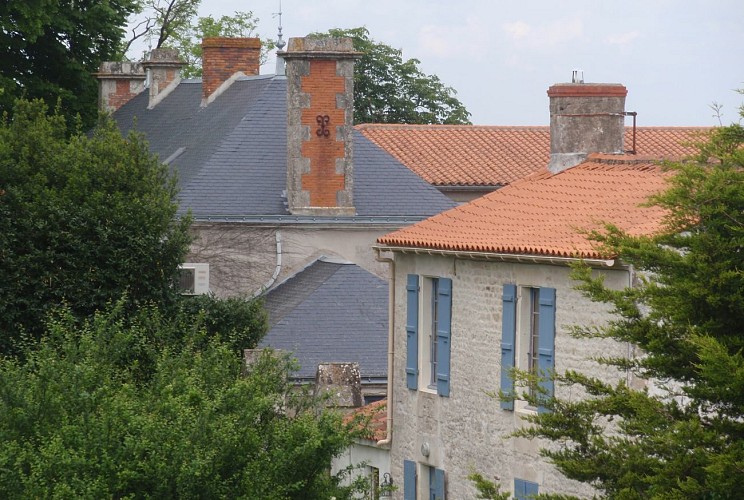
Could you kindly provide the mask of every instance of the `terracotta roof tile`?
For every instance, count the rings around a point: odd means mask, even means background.
[[[363,436],[368,439],[378,441],[387,438],[387,400],[383,399],[357,409],[345,416],[344,421],[347,424],[353,423],[359,426],[358,430],[362,430]]]
[[[586,162],[553,176],[546,171],[529,176],[497,191],[408,227],[379,238],[377,243],[390,246],[423,248],[454,251],[519,254],[564,257],[609,258],[614,256],[600,255],[582,232],[601,228],[603,223],[612,223],[632,234],[652,234],[660,229],[664,213],[660,208],[639,206],[651,195],[665,189],[667,175],[657,164],[629,155],[591,155]]]
[[[550,160],[550,132],[547,126],[523,127],[455,125],[405,125],[363,124],[356,127],[363,135],[382,148],[431,184],[441,186],[453,185],[470,186],[485,185],[502,186],[544,169]],[[677,158],[691,154],[695,150],[684,144],[710,129],[689,127],[637,127],[636,132],[636,150],[638,155],[649,155],[658,158]],[[632,148],[632,127],[626,129],[625,144],[627,149]]]

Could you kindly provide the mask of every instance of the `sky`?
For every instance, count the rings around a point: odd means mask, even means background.
[[[374,40],[402,50],[404,59],[417,58],[424,73],[437,75],[443,83],[457,90],[457,96],[471,113],[472,123],[479,125],[549,125],[547,89],[553,84],[570,81],[573,69],[581,69],[586,83],[621,83],[627,87],[626,111],[638,112],[638,126],[711,126],[719,123],[710,106],[715,102],[722,105],[722,124],[739,121],[739,108],[744,102],[744,96],[734,91],[744,88],[744,0],[538,0],[516,1],[492,0],[281,0],[284,40],[334,28],[366,27]],[[263,37],[276,38],[280,0],[203,0],[199,14],[217,16],[250,10],[259,20],[257,34]],[[273,53],[261,73],[274,73]]]

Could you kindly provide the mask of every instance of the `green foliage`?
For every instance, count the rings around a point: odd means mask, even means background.
[[[113,123],[103,120],[90,137],[77,132],[70,138],[66,137],[65,121],[59,110],[48,116],[43,102],[18,100],[11,119],[6,117],[0,125],[0,272],[4,278],[0,283],[0,352],[7,352],[25,332],[36,338],[40,335],[45,317],[50,310],[65,302],[78,317],[85,317],[126,293],[130,305],[152,302],[160,304],[174,303],[176,296],[172,283],[189,245],[189,218],[177,219],[176,186],[166,167],[151,155],[144,140],[136,133],[123,138]]]
[[[342,423],[340,415],[322,409],[318,401],[292,386],[288,378],[291,361],[266,352],[241,376],[241,362],[230,346],[196,328],[187,331],[173,344],[153,336],[146,317],[158,312],[154,309],[141,311],[136,321],[128,322],[122,302],[79,326],[71,311],[62,311],[51,322],[42,342],[26,348],[22,362],[12,358],[0,358],[0,490],[5,498],[229,498],[306,499],[343,497],[344,491],[327,471],[332,457],[343,450],[351,436]]]
[[[201,43],[204,38],[211,37],[249,37],[253,36],[259,20],[253,16],[252,12],[235,12],[233,16],[221,16],[218,20],[210,16],[200,17],[193,23],[173,34],[172,40],[169,45],[178,49],[181,56],[187,64],[182,70],[182,76],[188,78],[202,76],[202,52]],[[265,60],[267,51],[275,47],[270,40],[263,40],[261,62]]]
[[[20,97],[44,99],[49,107],[61,100],[61,111],[70,121],[79,113],[84,128],[93,127],[97,116],[97,82],[93,73],[97,71],[101,62],[116,58],[128,16],[137,9],[138,0],[77,0],[73,2],[62,2],[51,0],[6,0],[0,3],[0,46],[4,48],[0,63],[0,87],[5,89],[0,95],[0,112],[12,112],[14,100]]]
[[[426,75],[419,68],[420,61],[413,59],[403,60],[402,51],[372,40],[366,28],[332,29],[318,36],[351,37],[354,49],[362,53],[362,57],[355,65],[354,90],[355,109],[354,114],[355,123],[457,124],[469,124],[470,114],[459,100],[455,97],[456,91],[450,87],[445,86],[436,75]]]
[[[479,493],[477,498],[491,500],[509,500],[512,496],[507,492],[500,492],[500,485],[496,482],[491,481],[485,478],[480,473],[472,473],[468,475],[468,480],[473,482]]]
[[[744,215],[744,128],[738,124],[715,129],[692,161],[666,165],[673,173],[668,189],[649,202],[669,211],[662,235],[634,238],[609,225],[606,232],[593,234],[597,243],[633,267],[638,283],[633,289],[610,290],[583,265],[574,270],[583,292],[593,300],[610,304],[616,317],[605,329],[576,328],[575,335],[612,339],[638,347],[643,354],[632,359],[601,358],[601,362],[650,381],[655,390],[638,389],[622,382],[612,386],[584,373],[568,372],[558,376],[559,383],[580,388],[589,395],[586,400],[553,400],[553,412],[528,418],[535,425],[523,428],[516,435],[532,438],[545,438],[562,444],[542,451],[566,477],[593,484],[607,498],[722,499],[739,497],[744,485]]]

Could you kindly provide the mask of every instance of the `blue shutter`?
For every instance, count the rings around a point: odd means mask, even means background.
[[[418,386],[418,333],[419,281],[418,275],[412,274],[407,275],[407,291],[406,350],[407,354],[406,361],[406,370],[407,388],[416,390]]]
[[[440,396],[448,397],[450,393],[450,367],[451,333],[452,287],[452,280],[448,278],[440,278],[438,287],[437,334],[437,371],[436,375],[437,385],[437,391]]]
[[[404,500],[417,500],[416,495],[416,463],[408,460],[404,460]]]
[[[554,288],[540,288],[539,293],[539,331],[538,360],[538,372],[541,378],[539,385],[547,395],[540,398],[552,398],[554,391],[553,371],[555,362],[554,357],[555,329],[556,304]],[[538,404],[538,413],[543,413],[549,411],[542,405]]]
[[[431,488],[433,495],[433,500],[445,500],[445,474],[444,470],[434,468],[431,468],[429,473],[433,474],[432,488]]]
[[[513,395],[514,387],[514,383],[510,371],[514,368],[515,358],[516,316],[516,285],[512,284],[507,284],[503,286],[502,301],[502,329],[501,352],[501,379],[500,384],[501,392],[508,395]],[[514,403],[512,399],[511,401],[501,401],[501,408],[505,410],[514,410]]]
[[[514,496],[515,500],[527,500],[537,495],[539,489],[538,484],[520,479],[514,478]]]

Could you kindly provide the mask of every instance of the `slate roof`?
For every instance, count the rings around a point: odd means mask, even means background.
[[[363,135],[395,157],[431,184],[438,186],[501,186],[509,184],[530,174],[544,170],[550,159],[550,128],[545,126],[526,127],[454,125],[409,125],[363,124],[356,127]],[[695,150],[686,144],[710,128],[680,127],[637,127],[636,132],[636,154],[672,159],[692,154]],[[632,127],[627,127],[624,140],[625,147],[630,148],[633,144]]]
[[[634,235],[652,234],[660,230],[664,213],[660,208],[639,206],[651,195],[664,190],[668,174],[649,158],[640,158],[630,155],[607,155],[593,154],[586,162],[554,175],[546,171],[515,182],[494,192],[421,222],[379,238],[378,243],[386,246],[424,248],[450,251],[537,255],[558,257],[611,258],[615,256],[602,255],[595,249],[582,232],[601,228],[603,223],[612,223]]]
[[[269,330],[260,345],[292,352],[302,366],[297,374],[299,378],[314,379],[318,364],[324,362],[359,362],[362,379],[383,379],[387,377],[388,284],[355,264],[318,260],[305,269],[275,287],[265,295],[265,306],[269,315]]]
[[[144,91],[122,107],[113,115],[123,133],[134,127],[144,133],[152,149],[163,161],[171,159],[169,163],[178,173],[182,212],[190,208],[196,219],[238,218],[248,216],[278,216],[289,215],[286,205],[286,131],[287,123],[286,106],[287,80],[280,76],[241,77],[206,107],[201,107],[201,80],[184,80],[153,109],[147,109],[148,95]],[[452,202],[390,155],[354,131],[354,201],[358,217],[407,216],[419,220],[454,206]]]

